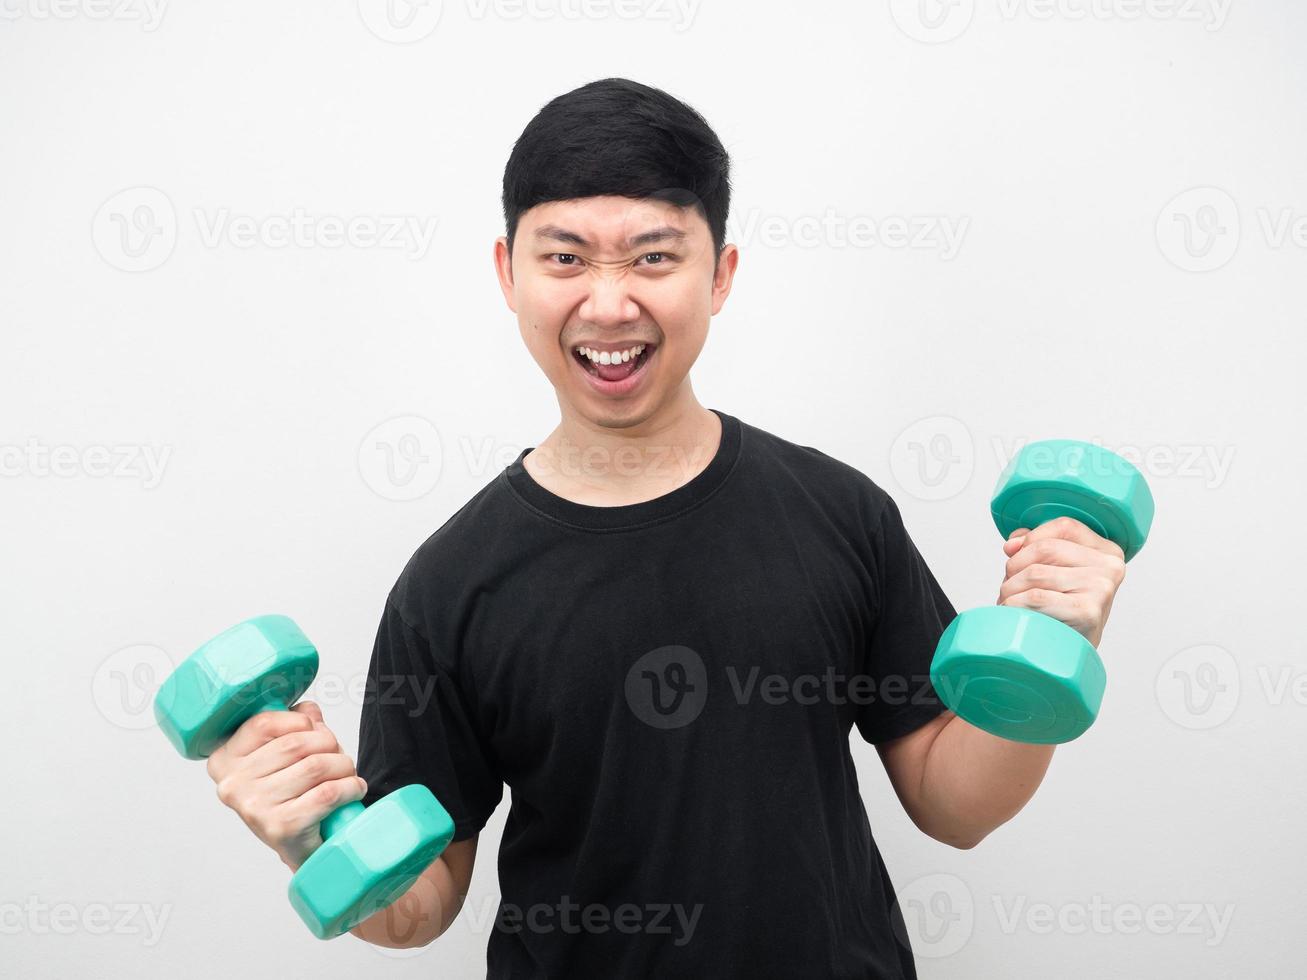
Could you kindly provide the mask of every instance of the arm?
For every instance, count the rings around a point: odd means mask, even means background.
[[[1039,787],[1053,755],[1054,746],[1012,742],[984,732],[948,711],[911,733],[876,746],[900,802],[916,826],[935,839],[959,848],[971,848],[1021,810]],[[1074,519],[1060,518],[1032,530],[1017,529],[1003,545],[1008,561],[997,604],[1033,608],[1069,624],[1098,647],[1115,593],[1126,575],[1122,549]]]
[[[896,793],[913,823],[930,837],[952,846],[968,850],[1021,810],[1041,783],[1055,746],[1018,743],[996,737],[971,725],[947,710],[938,717],[905,736],[876,746]]]
[[[478,835],[465,840],[452,843],[419,877],[403,896],[386,908],[379,911],[350,930],[351,934],[374,945],[392,948],[413,948],[427,945],[446,931],[458,915],[468,891],[474,864]]]
[[[218,796],[295,872],[322,843],[319,827],[324,817],[341,804],[363,798],[366,786],[326,725],[317,703],[302,700],[289,711],[260,713],[247,720],[232,737],[210,756],[206,768],[216,784]],[[349,931],[373,944],[398,948],[425,945],[445,931],[459,912],[469,887],[478,837],[450,844],[400,899]]]
[[[412,782],[426,785],[454,819],[456,832],[469,835],[450,843],[397,900],[349,930],[354,936],[379,947],[402,949],[424,947],[448,931],[465,902],[473,872],[479,830],[501,799],[502,783],[490,762],[485,742],[450,664],[438,652],[454,646],[458,640],[442,634],[435,645],[401,616],[394,597],[410,588],[403,575],[385,603],[372,654],[360,718],[358,770],[375,782],[377,796]],[[414,622],[423,620],[418,610],[413,610]],[[440,591],[424,584],[418,591]]]

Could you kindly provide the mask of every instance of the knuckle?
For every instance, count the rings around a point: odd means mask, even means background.
[[[269,815],[265,815],[260,819],[258,834],[266,840],[279,842],[285,841],[294,835],[285,820]]]
[[[282,737],[281,741],[284,743],[284,749],[288,758],[296,761],[311,755],[314,750],[315,746],[312,732],[293,732]]]
[[[340,790],[337,784],[333,782],[325,782],[319,784],[309,791],[310,802],[317,806],[327,807],[334,806],[338,801]]]
[[[319,782],[328,775],[330,768],[330,757],[323,754],[314,754],[306,757],[302,764],[305,776],[315,782]]]
[[[259,712],[245,723],[261,741],[266,741],[276,737],[278,724],[277,720],[272,712]]]
[[[225,778],[217,781],[216,786],[216,794],[221,803],[229,807],[233,806],[234,800],[234,788],[230,779]]]

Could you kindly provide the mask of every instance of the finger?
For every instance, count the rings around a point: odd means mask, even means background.
[[[329,782],[356,775],[354,764],[350,757],[338,752],[309,755],[286,769],[267,776],[264,781],[263,791],[269,801],[278,804],[297,798],[324,782]]]
[[[1024,540],[1023,547],[1041,539],[1056,538],[1071,541],[1118,558],[1123,557],[1124,553],[1120,546],[1114,542],[1096,533],[1081,521],[1065,516],[1045,522],[1022,536]]]
[[[1023,527],[1015,530],[1009,535],[1003,546],[1004,553],[1009,556],[1013,555],[1021,548],[1024,543],[1024,536],[1029,533],[1029,529]]]
[[[1077,628],[1084,619],[1087,612],[1082,608],[1082,600],[1074,594],[1067,594],[1053,590],[1038,588],[1031,588],[1006,597],[1000,605],[1004,606],[1025,608],[1040,612]]]
[[[224,746],[225,754],[233,760],[247,756],[274,739],[293,732],[313,731],[313,721],[307,714],[291,711],[265,711],[252,716],[241,725]]]
[[[1031,564],[1006,580],[1002,583],[996,604],[1003,605],[1006,599],[1029,589],[1040,589],[1064,593],[1079,593],[1110,592],[1112,587],[1110,578],[1101,569],[1040,564]]]
[[[1005,577],[1012,577],[1030,565],[1035,564],[1059,565],[1069,567],[1092,567],[1108,570],[1115,575],[1123,570],[1123,560],[1077,542],[1059,538],[1045,538],[1035,541],[1027,536],[1025,545],[1007,560],[1005,568]]]
[[[315,754],[339,752],[340,747],[334,734],[324,726],[309,731],[295,732],[284,735],[260,747],[243,760],[241,767],[244,772],[254,778],[259,778],[278,771],[286,769],[302,759]]]
[[[300,826],[307,826],[319,823],[330,813],[343,804],[362,799],[367,791],[366,782],[359,776],[348,776],[321,783],[307,790],[299,796],[284,803],[278,807],[279,815]]]
[[[1092,643],[1096,643],[1096,631],[1101,630],[1102,616],[1096,613],[1093,598],[1083,593],[1063,593],[1045,589],[1033,588],[1007,597],[1003,602],[1003,606],[1024,608],[1039,612],[1061,622],[1074,629]]]
[[[325,721],[320,708],[317,704],[311,701],[300,701],[290,709],[293,711],[306,714],[315,721],[321,723]]]

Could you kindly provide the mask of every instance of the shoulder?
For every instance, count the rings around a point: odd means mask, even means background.
[[[390,593],[390,598],[401,613],[413,615],[412,623],[420,620],[429,598],[434,595],[452,597],[476,577],[476,571],[487,556],[498,553],[501,536],[512,536],[511,517],[514,512],[501,471],[421,542],[406,561]]]
[[[873,533],[887,516],[898,516],[891,497],[873,478],[856,466],[815,447],[795,442],[745,422],[745,438],[751,448],[751,456],[761,471],[758,475],[770,484],[784,486],[826,509],[854,521],[864,533]]]

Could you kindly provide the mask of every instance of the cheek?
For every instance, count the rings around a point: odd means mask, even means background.
[[[645,316],[657,325],[667,340],[675,343],[677,347],[701,345],[703,328],[711,316],[711,294],[706,291],[687,288],[685,284],[669,280],[662,288],[654,288],[632,295]]]
[[[558,351],[561,334],[574,308],[556,295],[546,295],[536,292],[519,296],[517,315],[523,339],[533,351],[548,356],[550,351]]]
[[[516,298],[520,316],[540,329],[547,329],[551,324],[562,321],[578,303],[577,289],[567,281],[556,279],[523,269],[516,282]]]
[[[649,305],[658,307],[668,315],[683,319],[695,317],[711,309],[712,297],[712,287],[711,278],[687,269],[684,275],[672,276],[658,283],[645,295]]]

